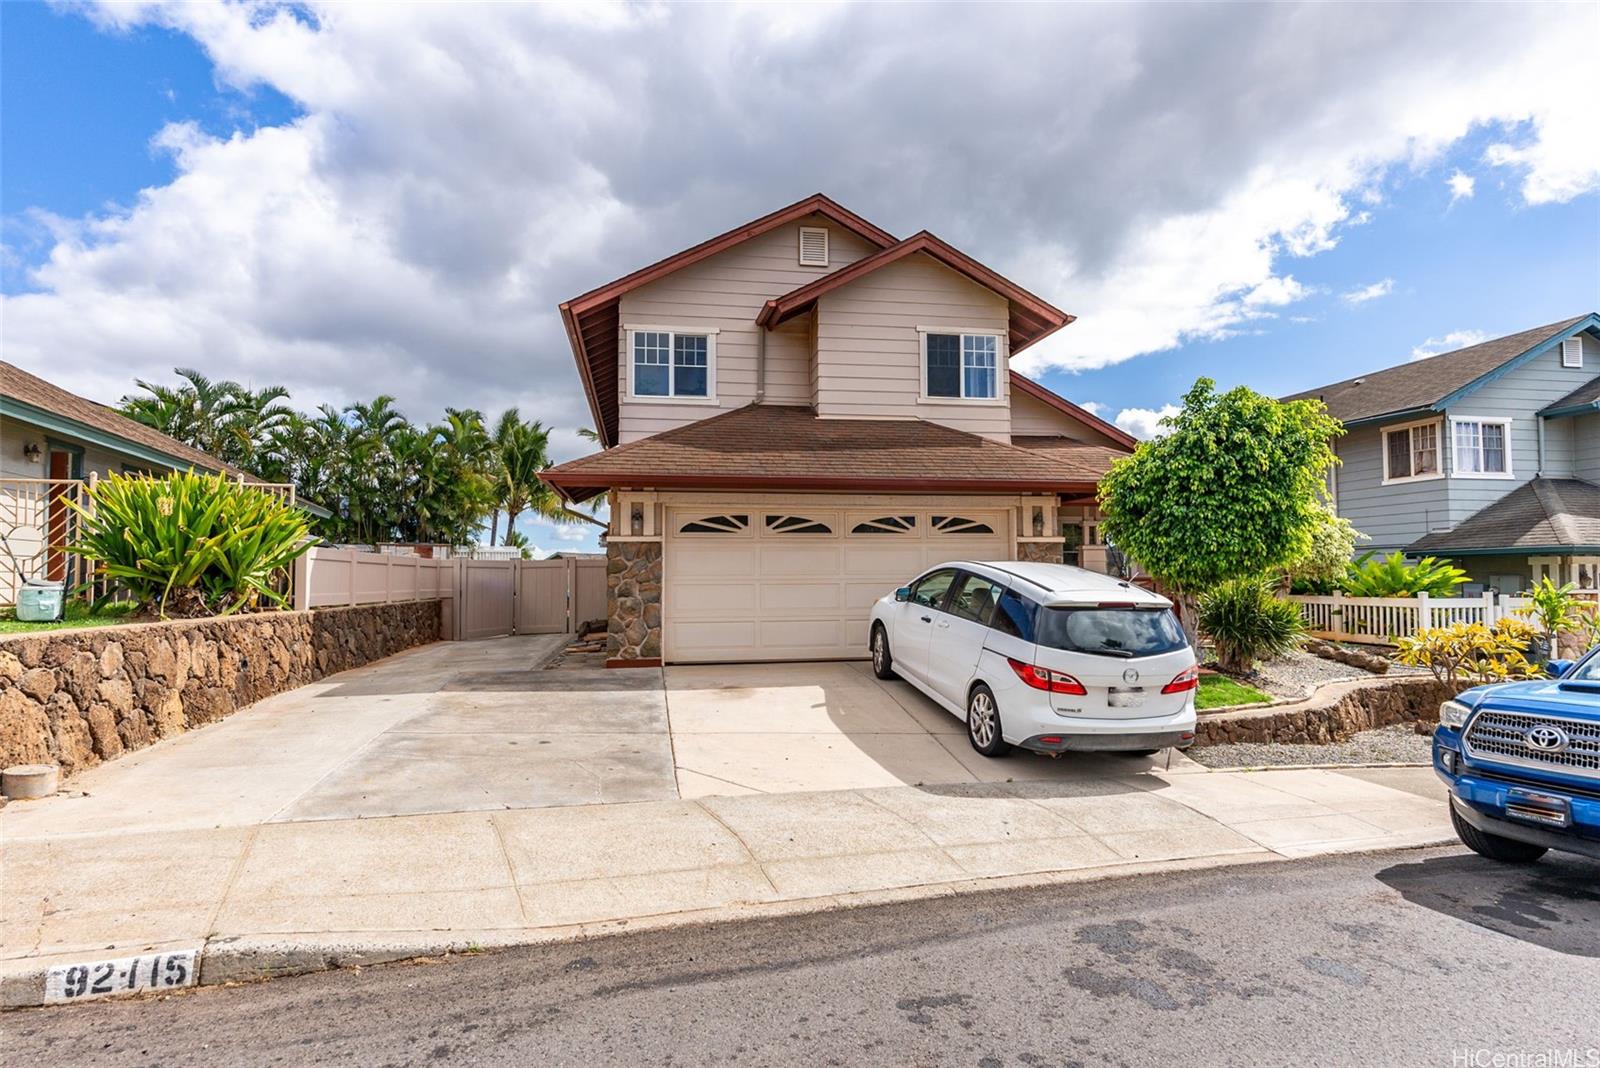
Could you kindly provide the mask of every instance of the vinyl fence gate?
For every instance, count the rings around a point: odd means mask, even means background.
[[[606,560],[566,558],[531,561],[464,560],[459,563],[461,570],[458,637],[468,640],[517,634],[552,634],[575,633],[584,622],[606,617]]]

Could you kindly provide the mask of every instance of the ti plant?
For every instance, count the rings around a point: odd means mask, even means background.
[[[1548,638],[1553,653],[1559,648],[1559,641],[1561,633],[1578,631],[1582,622],[1583,602],[1574,596],[1575,584],[1571,582],[1558,586],[1546,575],[1529,593],[1531,604],[1519,610],[1517,614],[1532,619]]]
[[[91,560],[96,579],[108,580],[109,589],[95,607],[124,591],[139,601],[141,610],[161,617],[230,614],[286,601],[276,586],[290,564],[310,546],[306,515],[274,494],[230,481],[225,476],[176,471],[166,476],[113,475],[91,488],[88,508],[68,502],[82,517],[78,541],[65,549]]]

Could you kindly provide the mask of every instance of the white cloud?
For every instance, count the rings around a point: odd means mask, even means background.
[[[1103,416],[1107,409],[1106,405],[1100,402],[1094,401],[1078,401],[1077,404],[1082,408],[1094,415],[1099,416]]]
[[[1166,431],[1160,424],[1161,420],[1178,415],[1181,409],[1174,404],[1165,404],[1158,410],[1139,408],[1127,408],[1120,411],[1114,419],[1115,425],[1136,437],[1144,440],[1163,435]]]
[[[3,298],[6,357],[98,398],[114,401],[136,377],[166,377],[173,365],[197,365],[216,375],[289,384],[301,405],[392,391],[419,418],[447,403],[494,409],[511,404],[563,431],[559,451],[588,451],[570,432],[590,421],[555,307],[559,301],[820,188],[898,234],[927,227],[1080,318],[1018,358],[1019,370],[1086,369],[1263,325],[1311,291],[1293,278],[1293,262],[1326,250],[1385,203],[1384,186],[1422,169],[1476,128],[1498,131],[1487,161],[1514,174],[1527,204],[1566,200],[1600,187],[1595,97],[1567,85],[1572,43],[1593,27],[1583,7],[1371,6],[1357,22],[1338,6],[1088,6],[996,10],[984,7],[616,5],[574,11],[555,5],[312,4],[302,5],[145,3],[88,9],[107,27],[165,26],[198,40],[229,87],[272,86],[304,112],[295,122],[216,139],[185,123],[149,133],[179,174],[120,209],[82,219],[35,219],[49,252],[24,293]],[[981,79],[952,82],[928,54],[1007,55]],[[956,158],[1007,159],[1006,167],[952,167]],[[1282,40],[1310,38],[1317,49],[1285,52]]]
[[[1386,278],[1376,282],[1350,290],[1342,294],[1342,299],[1348,304],[1357,305],[1389,295],[1393,290],[1395,281],[1391,278]]]
[[[1452,331],[1440,336],[1429,338],[1412,349],[1411,357],[1413,361],[1422,359],[1478,344],[1488,339],[1488,335],[1483,331],[1472,329]]]
[[[1475,178],[1466,174],[1458,169],[1446,180],[1451,194],[1451,204],[1463,199],[1471,199],[1475,192]]]

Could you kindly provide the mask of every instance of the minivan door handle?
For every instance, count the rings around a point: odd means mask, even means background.
[[[932,621],[931,617],[925,615],[920,617],[921,621],[925,623],[928,623]]]

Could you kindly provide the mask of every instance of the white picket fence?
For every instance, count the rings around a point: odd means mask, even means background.
[[[1471,597],[1434,597],[1424,593],[1412,598],[1370,598],[1348,597],[1338,593],[1330,595],[1290,595],[1288,599],[1300,605],[1302,615],[1312,636],[1326,639],[1369,644],[1393,644],[1396,638],[1413,636],[1420,629],[1475,622],[1491,625],[1502,617],[1515,616],[1533,602],[1528,597],[1498,596],[1491,592]],[[1600,590],[1577,591],[1578,596],[1600,600]]]

